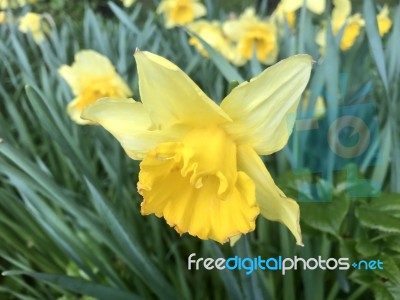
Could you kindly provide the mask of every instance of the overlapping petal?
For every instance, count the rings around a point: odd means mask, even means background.
[[[221,105],[222,109],[232,118],[233,122],[225,125],[226,130],[232,135],[239,144],[249,144],[256,150],[258,154],[270,154],[282,149],[287,142],[292,131],[295,119],[295,112],[297,108],[301,94],[304,90],[308,82],[311,71],[311,57],[307,55],[297,55],[282,61],[267,69],[249,82],[243,83],[234,89],[223,101]]]
[[[278,221],[287,226],[294,236],[298,245],[302,245],[302,241],[300,225],[299,223],[300,213],[299,207],[296,201],[286,197],[284,193],[277,187],[267,169],[262,161],[255,151],[250,147],[246,145],[238,147],[238,168],[249,176],[254,182],[256,186],[256,201],[260,208],[260,214],[267,219],[273,221]]]
[[[208,125],[225,123],[230,121],[229,116],[216,104],[178,67],[169,61],[152,53],[137,51],[135,54],[139,77],[139,86],[141,98],[144,105],[149,113],[155,128],[161,128],[168,127],[174,124],[190,124],[194,126],[202,125],[206,122]]]
[[[153,130],[150,118],[142,103],[134,101],[133,99],[119,99],[105,98],[99,100],[95,103],[85,108],[81,117],[99,124],[112,134],[119,141],[126,152],[132,159],[143,159],[149,150],[154,149],[158,144],[177,140],[181,139],[183,135],[186,131],[179,128],[169,128],[162,130]]]

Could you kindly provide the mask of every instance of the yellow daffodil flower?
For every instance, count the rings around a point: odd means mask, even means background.
[[[255,14],[254,8],[248,8],[238,19],[226,21],[223,26],[223,30],[226,36],[234,42],[236,42],[238,53],[243,57],[242,64],[247,60],[251,60],[254,51],[258,60],[264,64],[271,64],[277,61],[278,49],[278,43],[276,26],[273,22],[260,20]]]
[[[104,97],[123,98],[129,97],[132,93],[130,89],[121,77],[117,73],[108,58],[92,50],[84,50],[79,52],[75,56],[75,62],[70,66],[64,65],[59,68],[59,73],[66,81],[70,86],[75,97],[67,107],[67,111],[72,120],[81,125],[92,123],[87,120],[81,119],[80,116],[84,108],[99,99]]]
[[[362,27],[364,28],[365,22],[359,13],[350,16],[351,12],[351,4],[350,0],[334,0],[334,8],[332,12],[332,30],[334,35],[338,34],[344,25],[344,29],[340,47],[343,51],[347,50],[352,47],[356,39],[359,35]]]
[[[141,102],[130,99],[125,100],[103,99],[84,109],[82,117],[98,123],[115,136],[131,159],[141,159],[138,189],[144,199],[141,205],[141,214],[146,215],[153,214],[162,218],[180,234],[188,233],[201,239],[212,239],[222,243],[237,235],[247,233],[255,229],[255,220],[259,213],[269,220],[278,221],[286,225],[295,237],[298,244],[302,244],[299,222],[299,206],[294,200],[287,198],[275,184],[259,155],[275,153],[286,145],[294,123],[294,118],[287,118],[296,111],[300,96],[307,84],[311,70],[311,58],[307,55],[293,56],[267,69],[249,82],[244,82],[232,90],[219,106],[214,102],[180,69],[170,61],[151,53],[137,51],[135,55],[138,71]]]
[[[206,9],[204,5],[199,2],[199,0],[162,0],[157,9],[157,13],[164,14],[165,24],[165,28],[171,28],[175,26],[185,25],[191,22],[195,19],[206,15]]]
[[[35,13],[27,12],[24,16],[20,18],[19,23],[19,30],[24,33],[26,34],[30,33],[32,36],[35,42],[39,44],[40,43],[44,41],[45,37],[45,33],[49,31],[49,29],[47,25],[42,22],[42,15]]]
[[[362,14],[357,13],[350,16],[351,12],[351,2],[348,0],[333,0],[334,8],[332,12],[332,19],[331,23],[333,34],[336,35],[343,29],[343,33],[340,46],[341,50],[345,51],[351,48],[354,44],[361,31],[365,24],[365,22],[361,15]],[[326,26],[317,34],[316,41],[321,47],[321,53],[325,52],[326,42]]]
[[[326,0],[306,0],[306,5],[309,10],[314,13],[319,15],[323,13],[325,10],[326,4]],[[304,0],[282,0],[280,3],[284,12],[294,12],[303,6]]]
[[[206,42],[213,48],[220,53],[225,57],[229,59],[229,57],[233,47],[228,39],[223,35],[220,23],[218,22],[209,22],[204,20],[200,20],[192,23],[187,26],[190,32],[195,33]],[[201,43],[196,37],[192,36],[189,40],[189,44],[195,46],[202,56],[209,57],[207,50],[203,47]]]
[[[7,20],[6,13],[4,11],[0,11],[0,24],[2,24],[6,22]]]
[[[123,2],[124,7],[129,7],[133,5],[136,1],[137,0],[121,0],[122,4]]]
[[[273,20],[280,25],[284,24],[285,21],[288,24],[289,28],[293,29],[295,25],[296,20],[296,16],[294,11],[284,11],[284,9],[281,2],[280,2],[274,11],[271,16],[272,20]]]
[[[378,27],[381,38],[382,37],[389,31],[392,25],[392,22],[389,17],[389,10],[387,5],[384,5],[382,9],[378,15],[377,18]]]
[[[36,0],[0,0],[0,9],[16,8],[24,6],[28,4],[29,3],[34,3],[38,1]]]

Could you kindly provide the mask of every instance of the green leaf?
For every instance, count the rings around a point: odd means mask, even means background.
[[[6,271],[1,274],[4,276],[13,276],[24,275],[32,277],[37,279],[43,281],[49,282],[66,289],[78,293],[95,297],[99,299],[106,299],[104,300],[113,299],[129,300],[142,299],[135,295],[131,293],[97,284],[87,281],[71,277],[60,275],[42,273],[25,271],[12,270],[10,271]]]
[[[384,212],[399,212],[400,214],[400,194],[383,194],[377,199],[372,199],[370,203],[368,204],[368,208],[373,209]]]
[[[386,285],[379,283],[380,284],[375,284],[371,285],[371,289],[372,289],[374,294],[375,300],[395,300],[399,298],[394,298]]]
[[[153,291],[157,294],[159,298],[168,299],[172,299],[176,298],[175,292],[173,290],[162,275],[151,261],[146,254],[138,244],[135,244],[125,226],[123,225],[122,218],[118,216],[113,208],[96,189],[90,181],[86,179],[86,183],[91,194],[95,206],[99,211],[113,234],[117,239],[121,246],[128,254],[130,258],[131,266],[133,266],[138,275],[143,278],[146,283],[153,288]]]
[[[387,247],[393,251],[400,253],[400,236],[398,235],[394,235],[396,236],[392,236],[387,239],[386,242]]]
[[[373,270],[373,272],[381,277],[382,277],[397,285],[400,285],[400,257],[390,256],[387,254],[381,254],[375,257],[378,259],[382,261],[383,263],[383,269],[376,268],[378,269]]]
[[[400,39],[400,6],[398,6],[396,10],[395,16],[393,20],[393,26],[392,31],[388,40],[387,48],[388,66],[388,76],[391,83],[395,83],[397,76],[397,81],[400,75],[400,56],[398,53],[399,49],[398,48],[398,42]]]
[[[108,4],[118,19],[130,30],[136,33],[139,33],[139,29],[134,25],[135,23],[125,12],[114,3],[110,1],[109,0]],[[140,10],[140,8],[137,9]]]
[[[366,33],[367,33],[369,43],[373,57],[379,73],[384,85],[385,89],[388,94],[389,88],[386,68],[385,65],[385,60],[381,38],[379,34],[376,17],[376,12],[374,3],[370,0],[364,0],[363,13],[364,11]]]
[[[361,230],[361,236],[357,239],[356,244],[356,251],[362,255],[362,257],[370,257],[378,254],[380,249],[379,245],[376,243],[371,242],[365,230]]]
[[[225,269],[219,271],[218,274],[226,289],[230,297],[230,299],[237,300],[243,299],[243,294],[237,281],[233,274],[229,271]],[[224,255],[218,246],[213,242],[209,242],[208,244],[210,247],[211,251],[215,257],[224,257]]]
[[[378,211],[374,209],[367,208],[365,205],[356,209],[356,215],[359,220],[361,224],[368,228],[375,229],[385,232],[394,233],[400,233],[400,222],[398,218],[393,216],[389,213]]]
[[[329,233],[334,235],[338,235],[340,227],[347,213],[349,205],[349,202],[347,198],[342,198],[334,197],[332,202],[318,203],[319,202],[307,203],[300,203],[301,220],[311,227],[321,231]]]

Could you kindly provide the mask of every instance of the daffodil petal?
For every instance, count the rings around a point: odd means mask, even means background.
[[[260,208],[260,212],[266,219],[283,223],[291,231],[295,238],[298,245],[302,245],[301,229],[299,223],[300,213],[299,206],[296,201],[286,197],[282,191],[277,187],[267,169],[261,159],[253,149],[246,145],[238,147],[238,169],[246,173],[254,182],[256,186],[256,201]]]
[[[325,10],[326,4],[326,0],[307,0],[307,8],[312,12],[319,15],[323,13]]]
[[[226,242],[232,237],[242,233],[246,233],[255,229],[255,220],[260,211],[255,200],[255,189],[253,181],[243,172],[238,172],[234,184],[221,196],[221,179],[218,174],[207,174],[195,183],[191,182],[196,172],[201,172],[201,161],[197,161],[191,164],[188,162],[197,155],[191,156],[196,152],[184,143],[166,143],[149,152],[140,165],[139,181],[138,188],[144,199],[141,206],[142,215],[154,214],[159,217],[164,217],[168,224],[181,234],[187,232],[202,239],[212,239],[222,243]]]
[[[332,22],[335,23],[341,23],[340,27],[343,25],[346,19],[351,13],[352,8],[351,1],[349,0],[333,0],[334,7],[332,11]]]
[[[218,105],[210,99],[204,93],[182,70],[171,62],[157,55],[147,52],[136,51],[135,55],[139,77],[139,87],[142,101],[150,115],[150,117],[156,128],[161,128],[175,124],[180,124],[203,125],[206,119],[208,124],[220,124],[231,120]]]
[[[282,0],[281,3],[281,4],[283,11],[288,12],[293,12],[300,8],[302,6],[303,2],[302,0]]]
[[[194,2],[193,5],[193,9],[195,17],[196,18],[202,17],[202,16],[206,15],[206,8],[203,4],[196,2]]]
[[[148,151],[156,147],[160,143],[178,140],[182,137],[184,131],[177,128],[161,130],[151,130],[152,125],[149,116],[142,103],[134,101],[133,99],[120,99],[104,98],[99,100],[95,103],[85,108],[81,117],[101,125],[108,131],[119,141],[126,152],[132,159],[142,159],[146,155]]]
[[[79,107],[79,102],[81,101],[78,96],[68,104],[67,108],[67,112],[71,119],[75,122],[80,125],[84,125],[91,124],[92,122],[88,120],[81,119],[81,110],[77,107]]]
[[[249,144],[260,154],[271,154],[281,149],[285,146],[292,131],[295,119],[295,112],[297,108],[301,94],[304,90],[306,86],[310,76],[312,65],[312,60],[310,56],[306,55],[296,55],[280,62],[272,66],[250,81],[241,84],[233,90],[223,101],[221,105],[222,109],[232,118],[233,122],[225,125],[225,129],[234,137],[239,144]]]

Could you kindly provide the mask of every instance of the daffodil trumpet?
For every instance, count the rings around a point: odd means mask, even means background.
[[[289,198],[277,187],[259,155],[267,155],[278,151],[286,145],[294,124],[296,111],[300,97],[309,80],[313,61],[309,55],[296,55],[271,66],[256,77],[235,87],[223,100],[220,107],[213,101],[178,67],[168,60],[148,52],[136,51],[135,56],[138,70],[141,101],[104,98],[85,108],[81,117],[99,124],[112,133],[132,159],[141,160],[138,187],[138,191],[143,197],[140,212],[144,215],[154,214],[162,218],[180,234],[188,233],[201,239],[210,239],[223,243],[254,230],[256,217],[260,214],[269,220],[282,222],[292,232],[298,245],[302,244],[301,232],[299,222],[299,207],[296,201]]]

